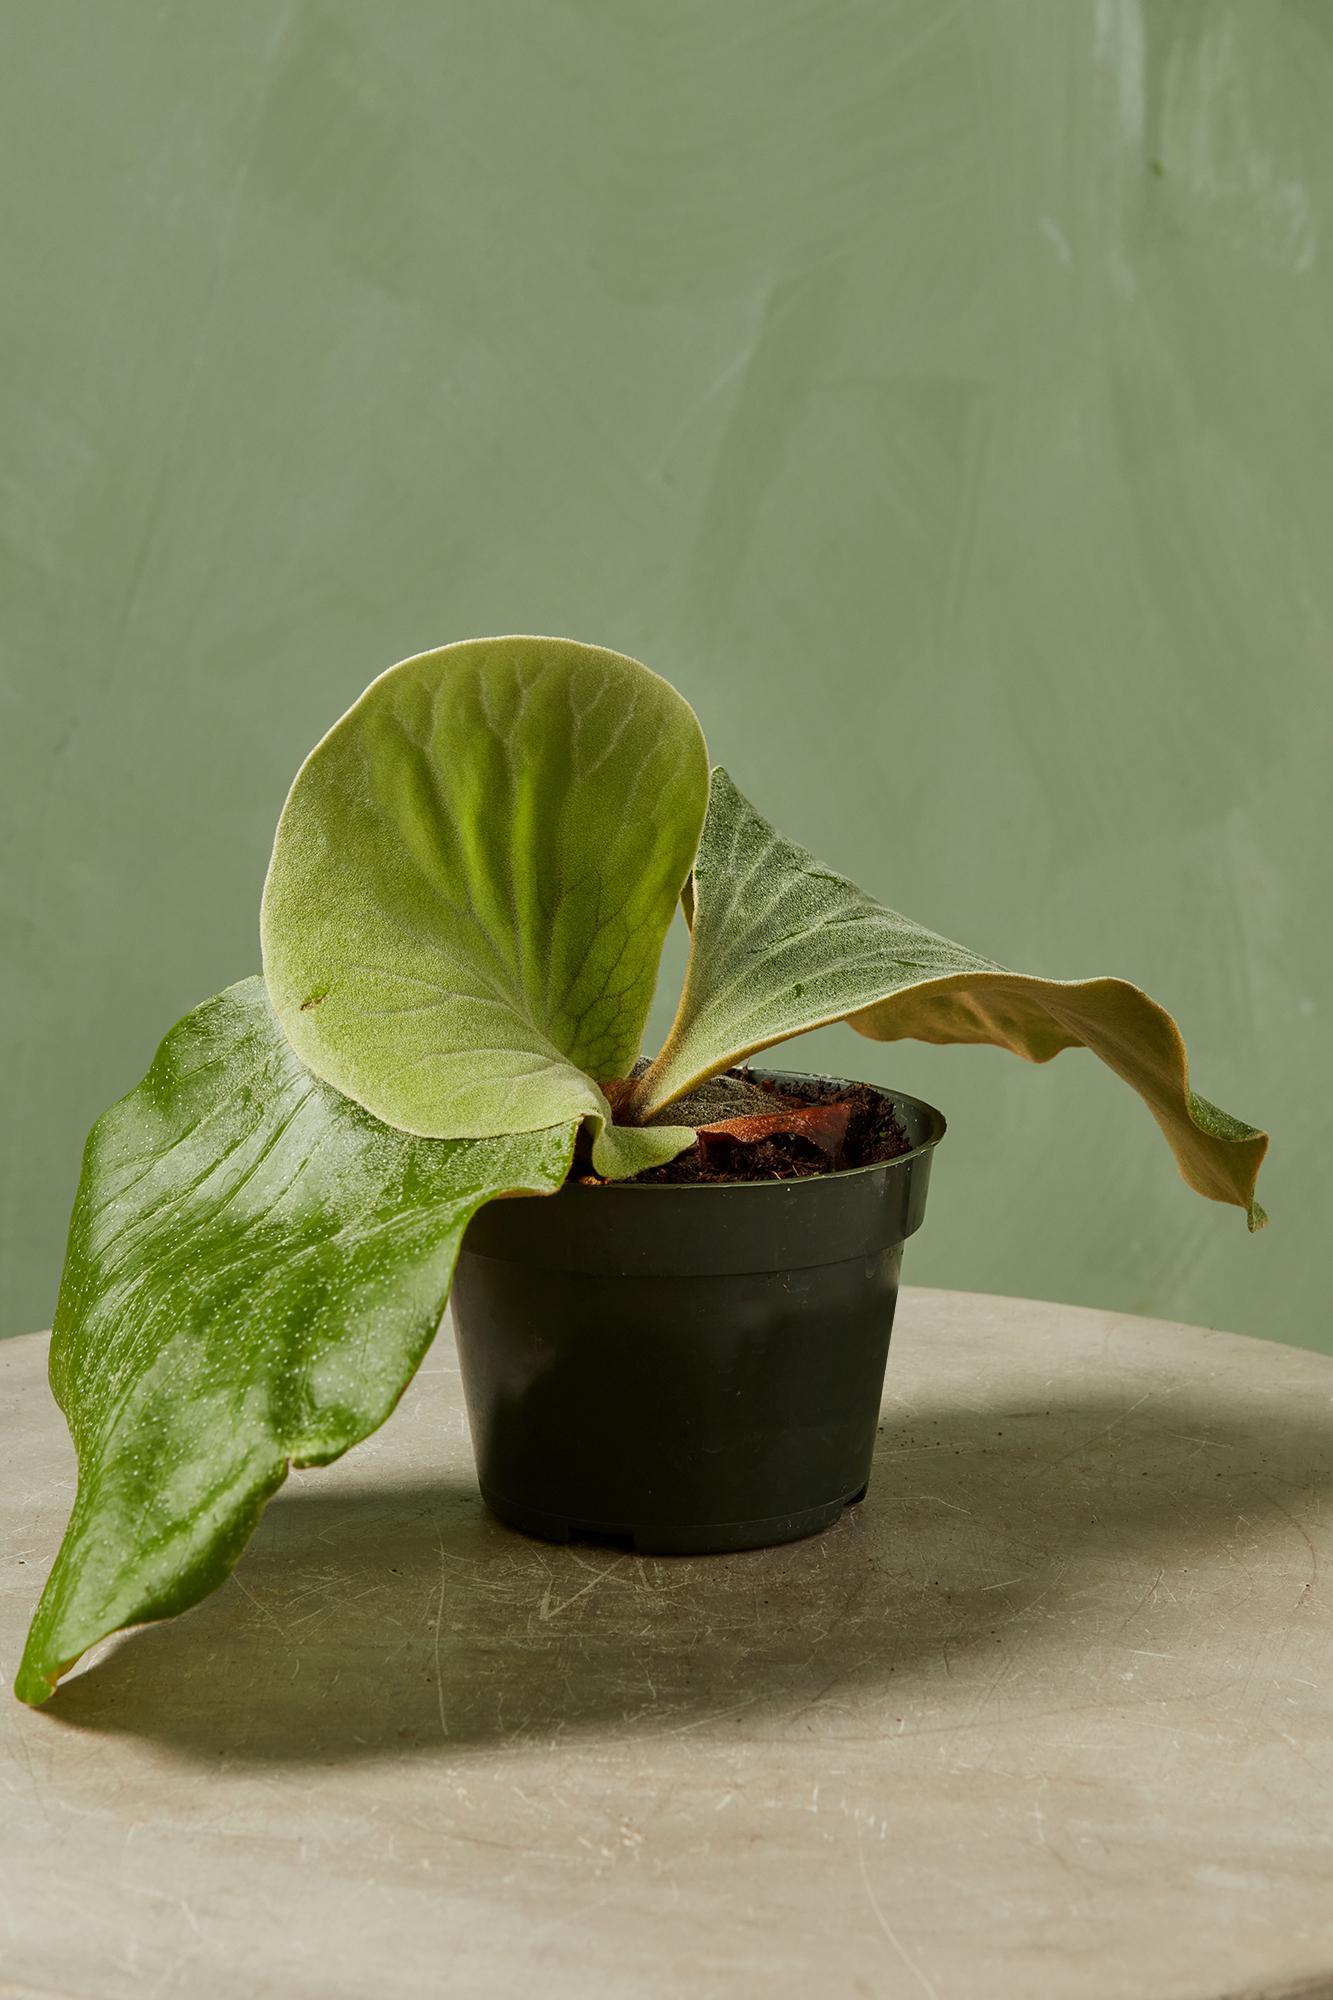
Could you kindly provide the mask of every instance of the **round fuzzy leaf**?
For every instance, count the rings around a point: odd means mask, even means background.
[[[262,904],[263,963],[273,1005],[295,1049],[315,1073],[395,1127],[430,1137],[475,1137],[524,1131],[587,1115],[598,1130],[603,1169],[624,1172],[623,1148],[604,1136],[611,1112],[598,1083],[626,1075],[637,1057],[665,934],[693,860],[708,798],[707,757],[697,720],[686,702],[650,670],[619,654],[558,639],[515,637],[465,642],[407,660],[379,677],[315,749],[298,774],[282,814]],[[691,1136],[683,1131],[632,1147],[635,1165],[672,1156]]]

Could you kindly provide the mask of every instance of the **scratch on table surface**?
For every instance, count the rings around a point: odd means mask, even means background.
[[[672,1734],[679,1737],[692,1733],[713,1723],[743,1712],[754,1706],[763,1698],[757,1694],[741,1701],[680,1725],[673,1729]]]
[[[23,1727],[26,1718],[15,1717],[11,1706],[8,1719],[8,1733],[17,1747],[28,1774],[30,1797],[36,1802],[49,1832],[52,1828],[51,1812],[46,1795],[46,1787],[38,1779],[33,1763],[31,1749]]]
[[[442,1532],[437,1522],[436,1531],[440,1560],[440,1571],[438,1596],[433,1624],[433,1657],[436,1703],[441,1735],[447,1740],[450,1734],[444,1699],[441,1665],[442,1626],[447,1584],[447,1567]]]
[[[1286,1506],[1263,1488],[1255,1488],[1264,1499],[1290,1523],[1304,1543],[1310,1557],[1310,1572],[1296,1600],[1295,1609],[1304,1602],[1317,1580],[1319,1566],[1317,1550],[1307,1529]]]
[[[1048,1583],[1034,1596],[1012,1613],[1009,1618],[1000,1620],[1005,1625],[1028,1619],[1032,1614],[1061,1582],[1069,1566],[1069,1558],[1060,1557],[1055,1573]]]
[[[261,1615],[268,1619],[284,1640],[288,1639],[289,1633],[268,1604],[264,1603],[247,1585],[239,1574],[234,1571],[231,1579],[236,1587]]]
[[[1142,1592],[1116,1629],[1116,1637],[1122,1635],[1138,1616],[1144,1605],[1152,1599],[1165,1574],[1165,1565],[1159,1565],[1155,1575]]]
[[[858,1863],[866,1897],[872,1912],[883,1934],[930,2000],[939,2000],[938,1991],[929,1977],[908,1951],[893,1929],[876,1897],[870,1881],[865,1858],[863,1837],[859,1836],[857,1846]]]
[[[1090,1437],[1082,1440],[1055,1458],[1040,1462],[1032,1468],[1034,1473],[1045,1476],[1056,1470],[1071,1459],[1087,1453],[1100,1445],[1141,1407],[1156,1396],[1168,1399],[1177,1392],[1174,1385],[1161,1390],[1154,1388],[1146,1390],[1118,1416]]]
[[[595,1573],[589,1581],[553,1606],[550,1602],[553,1581],[548,1581],[537,1615],[542,1622],[547,1622],[557,1616],[572,1604],[592,1590],[629,1559],[629,1551],[615,1557]]]

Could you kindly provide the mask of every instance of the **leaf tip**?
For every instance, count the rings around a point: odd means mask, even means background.
[[[22,1659],[13,1684],[13,1693],[18,1700],[29,1707],[40,1707],[52,1697],[61,1676],[72,1662],[48,1672],[42,1670],[30,1656],[30,1648]]]

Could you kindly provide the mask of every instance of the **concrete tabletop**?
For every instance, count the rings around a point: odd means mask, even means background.
[[[870,1497],[820,1538],[752,1555],[666,1560],[526,1541],[488,1518],[477,1497],[451,1339],[443,1335],[389,1426],[335,1467],[293,1476],[228,1585],[185,1618],[106,1642],[41,1712],[0,1703],[0,1995],[89,2000],[346,1996],[719,1996],[1174,2000],[1333,1994],[1333,1507],[1333,1359],[1194,1328],[995,1297],[903,1292]],[[1,1666],[11,1675],[70,1501],[72,1454],[44,1382],[44,1338],[0,1344]]]

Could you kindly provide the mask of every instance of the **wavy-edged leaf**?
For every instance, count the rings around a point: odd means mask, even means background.
[[[438,1328],[464,1226],[483,1201],[508,1191],[552,1192],[571,1161],[575,1125],[478,1142],[425,1141],[389,1129],[304,1070],[275,1020],[258,976],[196,1007],[167,1036],[142,1084],[97,1121],[88,1141],[52,1338],[50,1377],[76,1446],[80,1474],[72,1517],[30,1631],[15,1692],[36,1704],[92,1643],[121,1626],[169,1616],[195,1603],[225,1578],[289,1466],[326,1464],[376,1429],[393,1409]]]
[[[560,639],[514,637],[464,642],[404,661],[379,677],[315,748],[297,775],[281,817],[262,905],[263,964],[274,1008],[309,1069],[395,1127],[429,1137],[476,1137],[541,1128],[573,1116],[591,1119],[598,1170],[617,1176],[674,1156],[693,1135],[678,1128],[628,1138],[607,1133],[611,1112],[598,1083],[626,1075],[638,1054],[664,938],[693,860],[709,793],[706,750],[694,711],[665,681],[626,656]]]
[[[1087,1046],[1144,1098],[1171,1145],[1184,1178],[1198,1193],[1246,1208],[1252,1229],[1266,1220],[1253,1195],[1268,1135],[1221,1111],[1190,1089],[1185,1047],[1173,1018],[1132,983],[1108,977],[1066,982],[1017,974],[890,911],[775,831],[718,767],[713,773],[709,810],[694,871],[691,952],[681,1004],[667,1044],[634,1089],[624,1115],[653,1116],[710,1074],[789,1037],[844,1018],[870,1039],[990,1043],[1039,1063],[1070,1047]]]

